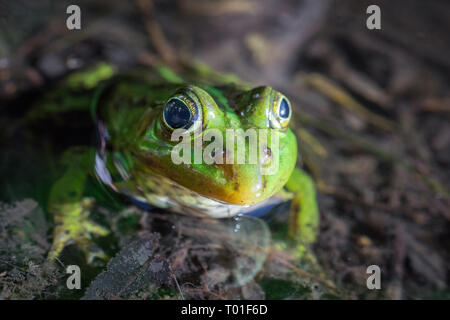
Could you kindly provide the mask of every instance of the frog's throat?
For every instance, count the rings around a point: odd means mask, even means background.
[[[129,189],[119,190],[123,193],[140,202],[147,203],[156,207],[170,210],[178,213],[219,218],[231,217],[246,211],[249,205],[238,205],[229,203],[216,199],[210,197],[204,196],[199,193],[189,189],[161,175],[146,175],[145,178],[138,178],[135,182],[139,187],[139,192],[130,194]]]
[[[142,187],[140,196],[127,194],[132,198],[142,203],[146,203],[160,208],[164,208],[177,213],[202,216],[207,216],[215,218],[223,218],[232,217],[239,214],[246,214],[254,212],[262,212],[274,204],[279,203],[280,199],[276,197],[272,197],[264,201],[251,205],[238,205],[230,203],[204,196],[196,192],[184,187],[173,181],[163,176],[154,175],[150,177],[146,177],[145,181],[138,183]]]

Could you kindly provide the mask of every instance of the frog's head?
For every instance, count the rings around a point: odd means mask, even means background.
[[[239,89],[234,86],[219,87],[186,85],[180,88],[174,89],[145,113],[138,125],[137,153],[139,159],[138,173],[156,173],[204,196],[229,203],[243,205],[250,205],[268,198],[281,189],[288,179],[295,165],[297,154],[297,139],[288,126],[292,112],[290,102],[284,95],[270,87],[264,86],[248,90]]]

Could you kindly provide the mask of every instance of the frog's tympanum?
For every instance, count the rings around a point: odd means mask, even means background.
[[[73,74],[67,81],[67,85],[86,88],[86,92],[92,92],[89,102],[75,107],[91,113],[97,130],[98,144],[97,148],[75,149],[64,154],[65,172],[50,190],[49,210],[53,215],[55,223],[53,245],[49,254],[49,259],[56,259],[67,243],[76,243],[91,260],[100,253],[90,251],[91,235],[103,236],[108,234],[108,230],[91,221],[88,216],[93,200],[84,195],[87,178],[93,171],[101,182],[115,192],[125,195],[136,203],[163,208],[176,213],[202,215],[218,218],[225,218],[249,212],[274,199],[292,199],[290,226],[293,235],[302,243],[311,243],[315,240],[318,224],[318,212],[313,181],[306,173],[295,167],[297,158],[297,138],[289,127],[293,112],[289,98],[269,86],[251,87],[233,77],[191,68],[189,72],[176,74],[166,67],[148,69],[114,75],[110,66],[102,65],[91,71]],[[258,134],[262,128],[268,138],[257,145],[258,155],[256,162],[230,163],[225,161],[174,163],[172,153],[182,139],[173,139],[173,133],[177,130],[186,133],[194,141],[213,128],[216,134],[222,133],[223,149],[210,149],[208,139],[201,140],[199,148],[215,159],[225,157],[241,148],[246,156],[250,157],[250,140],[246,138],[246,143],[235,143],[231,150],[227,148],[227,131],[242,132],[252,129]],[[264,171],[277,160],[276,170],[269,173]],[[277,137],[277,143],[273,144],[272,136]],[[42,111],[47,107],[41,102]]]

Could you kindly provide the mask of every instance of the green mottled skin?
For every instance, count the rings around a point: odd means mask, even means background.
[[[293,198],[290,232],[303,243],[311,243],[315,240],[318,223],[318,215],[314,184],[307,174],[295,167],[297,156],[297,139],[290,128],[271,128],[269,117],[275,104],[283,95],[268,86],[252,88],[233,76],[215,73],[203,66],[187,67],[183,72],[176,74],[166,67],[139,70],[113,77],[114,69],[104,63],[93,69],[76,73],[70,76],[64,85],[77,88],[85,88],[89,95],[76,97],[77,102],[59,107],[45,100],[31,113],[32,117],[74,109],[90,111],[95,120],[107,129],[107,150],[103,158],[105,167],[115,178],[104,182],[113,190],[160,207],[164,207],[180,213],[203,213],[214,216],[212,208],[227,209],[230,216],[249,206],[257,205],[274,196],[284,199]],[[216,129],[223,133],[225,146],[225,129],[268,129],[267,147],[271,147],[270,135],[277,134],[279,138],[280,161],[278,169],[273,175],[261,175],[263,163],[251,164],[174,164],[171,158],[171,151],[178,142],[169,140],[171,131],[164,123],[162,113],[166,103],[176,92],[188,95],[202,110],[202,129]],[[83,193],[86,177],[92,170],[96,149],[81,150],[73,149],[64,155],[68,170],[55,184],[50,194],[49,209],[55,220],[54,242],[49,257],[55,259],[67,243],[75,241],[91,260],[97,256],[103,257],[102,253],[90,251],[90,238],[92,234],[103,236],[109,231],[89,221],[88,215],[92,200],[84,197]]]

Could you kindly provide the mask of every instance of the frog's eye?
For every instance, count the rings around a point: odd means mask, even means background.
[[[170,99],[166,104],[163,111],[163,116],[164,122],[169,128],[173,130],[178,129],[189,129],[192,125],[198,118],[198,108],[195,102],[189,98],[185,96],[178,96]]]
[[[279,117],[282,119],[289,119],[291,110],[290,109],[290,105],[286,98],[282,98],[281,101],[278,111]]]
[[[272,128],[282,129],[287,127],[292,113],[290,102],[287,98],[280,94],[274,102],[273,107],[272,114],[270,118],[270,121]]]

